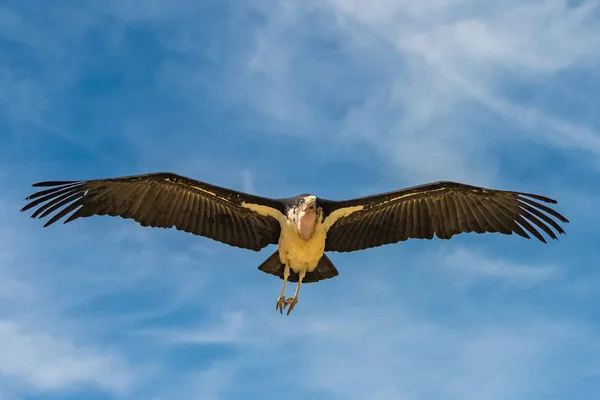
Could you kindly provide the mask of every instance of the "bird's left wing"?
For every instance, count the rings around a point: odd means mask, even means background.
[[[553,239],[558,239],[552,228],[561,235],[564,231],[552,217],[562,222],[569,222],[565,217],[541,202],[556,204],[555,200],[534,194],[490,189],[452,182],[436,182],[401,190],[344,201],[334,201],[319,199],[324,211],[324,223],[328,230],[325,250],[343,252],[354,251],[394,243],[412,238],[432,239],[434,235],[443,239],[448,239],[454,235],[464,232],[498,232],[504,234],[514,233],[529,239],[528,232],[544,243],[546,241],[534,225]]]
[[[170,173],[154,173],[142,175],[82,181],[60,181],[35,183],[33,187],[51,187],[35,193],[26,198],[29,202],[21,211],[37,207],[32,216],[42,218],[55,213],[44,226],[50,225],[71,213],[64,223],[72,221],[78,218],[96,215],[118,216],[135,220],[143,226],[167,228],[173,227],[183,231],[213,239],[234,246],[258,251],[270,244],[277,244],[280,232],[279,217],[285,208],[280,201],[261,197],[212,185],[185,177]]]

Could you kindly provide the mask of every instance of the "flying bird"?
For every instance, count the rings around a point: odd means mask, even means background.
[[[276,309],[282,313],[286,307],[288,316],[297,303],[301,284],[319,281],[337,276],[339,272],[324,252],[351,252],[404,241],[410,238],[425,239],[449,239],[454,235],[467,232],[494,232],[510,235],[514,233],[528,239],[532,235],[542,242],[547,243],[540,230],[553,239],[565,232],[557,222],[569,223],[566,218],[543,203],[557,204],[555,200],[535,194],[491,189],[446,181],[432,183],[374,195],[341,201],[327,200],[308,193],[286,198],[272,199],[217,186],[171,173],[152,173],[141,175],[78,181],[50,181],[35,183],[33,187],[46,187],[25,198],[28,202],[20,211],[36,208],[30,218],[44,218],[54,213],[44,226],[48,226],[69,215],[64,223],[83,217],[106,215],[132,219],[145,227],[173,228],[212,239],[232,246],[257,251],[276,243],[279,248],[257,268],[283,279],[281,293],[276,302]],[[294,296],[285,299],[286,282],[297,282]]]

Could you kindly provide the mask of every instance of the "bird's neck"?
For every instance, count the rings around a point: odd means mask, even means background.
[[[317,216],[315,210],[307,210],[305,211],[299,211],[297,218],[297,227],[299,235],[303,240],[309,240],[314,234],[316,226]]]

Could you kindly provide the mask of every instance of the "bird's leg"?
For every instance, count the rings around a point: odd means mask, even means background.
[[[298,296],[302,282],[305,276],[306,272],[307,271],[301,271],[299,274],[299,278],[296,290],[294,296],[286,300],[286,304],[289,305],[288,312],[287,310],[287,315],[289,315],[293,308],[294,308],[298,301]]]
[[[285,265],[284,270],[283,283],[281,291],[281,294],[277,300],[276,306],[276,310],[280,310],[281,315],[282,314],[284,309],[287,307],[287,303],[284,295],[285,291],[286,284],[290,274],[290,270],[288,265]]]

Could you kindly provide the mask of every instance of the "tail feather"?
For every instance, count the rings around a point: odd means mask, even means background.
[[[311,272],[307,272],[303,280],[303,283],[309,283],[331,278],[335,277],[339,274],[336,268],[328,257],[324,253],[316,268]],[[278,249],[257,268],[262,271],[279,277],[283,280],[283,276],[285,265],[280,261]],[[292,270],[290,270],[290,274],[288,278],[288,282],[298,282],[300,276]]]

